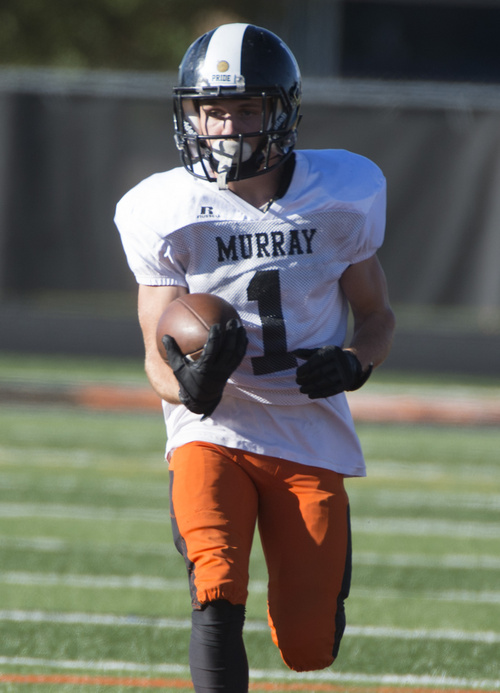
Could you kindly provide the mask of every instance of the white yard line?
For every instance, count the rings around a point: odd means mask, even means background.
[[[499,521],[491,522],[465,521],[414,518],[402,517],[387,518],[375,517],[358,517],[353,519],[352,524],[353,531],[359,533],[394,535],[422,536],[485,539],[500,539],[500,525]]]
[[[338,673],[330,670],[321,672],[297,673],[284,670],[262,669],[250,669],[250,677],[254,680],[293,681],[309,681],[374,685],[413,686],[433,686],[456,687],[478,690],[484,689],[495,690],[500,688],[500,679],[479,679],[447,676],[382,674]],[[58,660],[21,657],[0,657],[0,665],[18,667],[49,668],[67,671],[116,672],[139,673],[152,676],[156,675],[177,676],[189,677],[189,669],[188,665],[172,664],[144,664],[131,662],[113,661],[69,660]]]
[[[439,491],[398,489],[370,489],[370,503],[381,509],[387,508],[400,509],[416,508],[421,509],[436,508],[441,511],[455,508],[477,510],[484,512],[497,512],[500,508],[500,494],[492,492],[477,493],[465,492],[451,492],[441,489]],[[354,506],[363,503],[364,495],[359,492],[359,487],[354,492],[351,490],[350,496]]]
[[[173,579],[139,575],[128,576],[65,575],[54,573],[40,573],[11,571],[9,572],[0,572],[0,584],[7,584],[19,586],[51,587],[85,589],[128,589],[152,591],[182,591],[187,589],[187,580],[179,578]],[[356,588],[351,592],[358,597],[374,599],[403,600],[425,600],[462,603],[467,602],[479,604],[500,604],[500,592],[490,591],[449,590],[417,592],[413,590],[383,589],[370,589]],[[263,580],[251,580],[249,586],[250,592],[256,594],[265,594],[267,590],[267,582]]]
[[[445,554],[438,556],[432,556],[425,554],[381,554],[373,552],[355,552],[353,556],[353,563],[357,565],[382,566],[424,569],[441,569],[448,570],[452,569],[475,570],[500,570],[500,556],[489,555]]]
[[[185,590],[188,586],[187,579],[166,579],[158,577],[138,575],[128,576],[111,576],[107,575],[101,576],[74,574],[16,572],[12,570],[11,572],[0,572],[0,583],[27,586],[35,586],[101,589],[105,588],[112,589],[137,589],[154,591],[175,590]],[[258,584],[255,589],[258,590]]]
[[[172,541],[166,540],[165,543],[155,542],[133,543],[81,542],[77,542],[51,537],[17,537],[0,535],[0,548],[23,551],[38,552],[52,552],[56,553],[89,551],[95,553],[126,553],[133,556],[142,556],[147,555],[160,556],[179,555]]]
[[[128,556],[142,555],[162,556],[177,555],[177,550],[171,541],[141,544],[81,543],[50,537],[16,537],[0,535],[0,548],[43,553],[48,552],[61,553],[69,551],[86,551],[107,553],[112,550],[116,552],[126,552]],[[398,553],[382,554],[374,552],[359,552],[355,551],[353,559],[356,565],[421,568],[426,569],[433,569],[492,570],[500,570],[500,556],[480,554],[476,555],[462,554],[444,554],[436,556],[425,554],[402,554]]]
[[[500,477],[498,466],[493,463],[474,460],[474,463],[457,461],[451,470],[447,463],[440,463],[437,459],[430,462],[423,460],[417,461],[400,461],[396,458],[370,458],[368,462],[368,477],[379,481],[387,477],[390,481],[402,480],[407,483],[413,481],[421,483],[425,481],[443,480],[449,477],[455,481],[472,480],[476,482],[494,484],[493,491],[497,490]],[[355,490],[359,479],[347,480],[349,490]]]
[[[500,539],[500,524],[496,522],[487,522],[425,519],[402,517],[391,518],[369,517],[355,517],[352,523],[353,531],[360,533],[397,535],[489,539]],[[62,520],[105,521],[127,520],[137,522],[169,523],[168,513],[166,509],[151,510],[143,508],[109,508],[52,504],[10,503],[0,503],[0,518],[46,518]]]
[[[131,508],[127,507],[117,508],[65,505],[45,503],[11,503],[5,502],[0,504],[0,518],[41,518],[45,519],[95,521],[101,522],[106,521],[128,520],[133,521],[169,523],[168,508],[154,510],[143,508]]]
[[[486,591],[476,592],[464,590],[451,590],[419,592],[409,589],[408,590],[374,589],[353,588],[351,592],[352,596],[358,598],[364,598],[372,600],[403,600],[407,602],[410,600],[464,603],[485,604],[489,604],[496,605],[500,604],[500,592]]]
[[[22,469],[26,469],[26,460],[29,459],[29,467],[32,468],[56,470],[61,469],[65,471],[69,469],[87,469],[104,468],[110,472],[116,471],[118,473],[122,470],[122,466],[116,462],[116,456],[111,452],[74,447],[63,448],[35,447],[31,453],[25,448],[14,445],[8,446],[0,444],[0,461],[3,461],[11,467],[17,464]],[[137,450],[137,462],[132,462],[133,468],[157,472],[166,469],[166,464],[162,459],[161,443],[157,453],[146,452]],[[168,480],[165,478],[165,488],[168,488]]]
[[[130,627],[151,627],[159,629],[180,630],[189,630],[191,626],[191,619],[169,618],[159,618],[80,613],[59,613],[42,611],[2,610],[0,614],[0,621],[68,624],[77,625],[84,625]],[[488,631],[473,631],[469,632],[455,629],[406,629],[394,627],[364,626],[351,626],[347,625],[346,634],[356,637],[393,638],[408,640],[444,640],[493,644],[500,643],[500,632]],[[245,625],[245,630],[253,632],[268,632],[267,621],[248,620]]]

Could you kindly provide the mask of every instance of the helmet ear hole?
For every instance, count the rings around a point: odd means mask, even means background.
[[[262,123],[260,133],[239,133],[243,153],[245,137],[263,136],[261,152],[266,151],[266,156],[240,157],[227,173],[227,180],[238,180],[263,174],[279,166],[291,153],[296,142],[301,96],[301,76],[296,60],[287,46],[272,32],[254,25],[237,23],[224,25],[203,35],[188,48],[179,68],[179,83],[174,89],[174,120],[176,145],[180,151],[182,163],[191,174],[212,181],[217,180],[216,170],[211,172],[207,163],[212,155],[211,146],[201,131],[199,102],[203,99],[242,99],[258,97],[262,99]],[[223,140],[231,137],[222,135],[218,138],[223,151]]]

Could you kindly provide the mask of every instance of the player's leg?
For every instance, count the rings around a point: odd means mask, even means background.
[[[189,657],[192,680],[196,693],[247,693],[249,680],[248,664],[242,634],[245,615],[245,605],[234,605],[226,600],[219,600],[206,604],[199,610],[193,610]]]
[[[342,476],[330,471],[280,461],[278,471],[268,488],[260,491],[261,507],[259,511],[259,526],[269,571],[269,620],[274,641],[279,648],[285,663],[294,670],[301,671],[321,669],[330,665],[336,657],[345,626],[344,602],[349,592],[351,567],[349,508]]]
[[[257,514],[257,493],[253,482],[227,449],[207,444],[191,443],[174,451],[170,464],[171,484],[171,516],[176,546],[185,558],[188,570],[193,608],[190,650],[190,663],[194,687],[197,693],[245,693],[248,689],[248,667],[242,635],[245,605],[247,596],[249,558]]]

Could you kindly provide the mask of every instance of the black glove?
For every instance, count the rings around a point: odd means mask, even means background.
[[[228,378],[239,365],[245,354],[248,342],[245,329],[238,320],[233,319],[228,322],[224,331],[218,323],[210,328],[207,341],[199,359],[195,361],[188,360],[181,352],[174,338],[168,335],[163,336],[162,341],[166,351],[168,361],[179,383],[179,399],[193,413],[202,414],[204,419],[211,415],[219,403]]]
[[[361,364],[354,353],[344,350],[337,346],[330,345],[315,349],[298,349],[293,352],[297,357],[307,359],[305,363],[299,366],[296,371],[296,381],[300,388],[300,392],[308,395],[310,399],[322,398],[332,396],[344,391],[350,391],[358,389],[366,382],[372,371],[372,364],[367,371],[363,371]]]

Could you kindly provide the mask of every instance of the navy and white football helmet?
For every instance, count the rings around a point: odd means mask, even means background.
[[[292,153],[297,137],[297,128],[300,120],[301,86],[300,70],[292,53],[282,40],[270,31],[250,24],[237,23],[223,25],[201,36],[188,49],[180,65],[178,83],[174,90],[174,117],[175,141],[185,168],[195,176],[217,182],[221,188],[226,187],[228,181],[236,181],[267,173],[283,163]],[[199,101],[229,98],[242,99],[255,97],[262,99],[262,118],[259,132],[208,137],[200,133]],[[258,149],[249,147],[247,139],[261,137]]]

